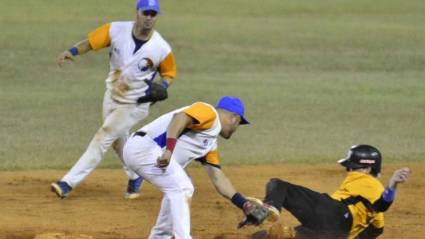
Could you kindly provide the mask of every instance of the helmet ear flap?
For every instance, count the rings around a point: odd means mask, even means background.
[[[371,173],[373,176],[378,177],[379,173],[380,175],[380,170],[376,168],[372,168]]]
[[[378,177],[380,175],[381,169],[382,158],[380,156],[379,159],[378,158],[374,166],[372,166],[371,174],[376,177]]]

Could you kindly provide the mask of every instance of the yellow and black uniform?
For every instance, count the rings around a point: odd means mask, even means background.
[[[337,191],[331,196],[313,191],[307,188],[284,181],[280,179],[271,179],[266,188],[266,195],[264,202],[274,206],[281,211],[283,207],[299,220],[301,225],[295,228],[297,233],[297,238],[308,239],[373,239],[382,234],[384,225],[384,216],[383,212],[387,210],[391,204],[383,199],[384,188],[380,182],[374,177],[368,174],[352,171],[347,176]]]
[[[283,207],[290,212],[293,216],[297,218],[301,225],[295,228],[297,236],[296,238],[309,239],[345,239],[348,237],[352,223],[352,218],[347,206],[340,202],[332,198],[327,194],[323,194],[309,189],[302,186],[289,183],[280,179],[275,178],[270,180],[266,187],[266,195],[264,202],[275,207],[280,211]]]
[[[378,207],[382,195],[384,191],[383,184],[374,177],[368,174],[354,171],[350,171],[338,190],[331,195],[331,197],[347,205],[353,218],[353,222],[348,239],[356,238],[360,234],[363,239],[361,232],[366,231],[362,234],[368,233],[372,233],[373,230],[375,234],[381,234],[384,226],[384,215]]]

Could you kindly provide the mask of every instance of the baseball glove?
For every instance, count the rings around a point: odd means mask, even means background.
[[[278,220],[280,216],[280,214],[278,210],[274,207],[270,205],[265,204],[260,200],[256,198],[247,197],[247,202],[244,204],[243,209],[245,216],[246,216],[244,220],[239,223],[238,228],[244,227],[246,225],[260,225],[266,220],[274,222]]]
[[[146,84],[148,84],[149,87],[145,96],[138,98],[137,103],[139,104],[151,102],[153,103],[167,99],[168,97],[167,89],[162,85],[155,82],[151,82],[147,80],[145,80]]]
[[[296,234],[296,230],[292,227],[284,226],[282,223],[278,222],[272,225],[269,229],[265,230],[264,229],[256,232],[250,235],[249,239],[293,239],[297,238]]]

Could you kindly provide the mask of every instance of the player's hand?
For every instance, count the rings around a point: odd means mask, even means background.
[[[166,168],[169,164],[171,158],[172,152],[168,150],[164,150],[166,151],[162,154],[162,156],[158,158],[157,162],[157,166],[160,168]]]
[[[389,185],[388,185],[391,189],[395,189],[399,183],[405,183],[403,182],[407,181],[408,177],[411,172],[411,171],[408,167],[404,167],[395,171],[394,172],[390,180],[389,181]]]
[[[62,67],[65,61],[65,60],[69,60],[74,61],[74,57],[71,53],[71,52],[67,50],[63,52],[57,57],[57,63],[59,67]]]
[[[260,200],[256,198],[248,197],[247,196],[247,200],[244,204],[242,209],[245,215],[246,216],[244,220],[239,223],[238,228],[241,228],[247,225],[258,225],[262,224],[265,220],[268,220],[274,222],[278,221],[280,217],[280,212],[274,207],[270,205],[266,204],[265,204]]]

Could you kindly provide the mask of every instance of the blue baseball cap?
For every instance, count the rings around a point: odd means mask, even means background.
[[[158,13],[160,12],[160,7],[159,0],[137,0],[136,6],[137,10],[142,11],[152,10]]]
[[[242,101],[238,98],[233,96],[223,96],[217,103],[216,107],[237,114],[241,117],[241,121],[240,124],[250,124],[244,116],[244,105]]]

